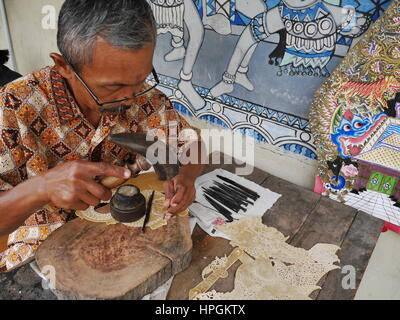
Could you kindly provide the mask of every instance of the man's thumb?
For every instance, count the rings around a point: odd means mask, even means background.
[[[165,200],[164,205],[165,207],[169,207],[170,206],[170,202],[174,195],[174,185],[172,181],[167,181],[165,182],[164,182]]]

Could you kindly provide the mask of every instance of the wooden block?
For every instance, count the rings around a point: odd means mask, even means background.
[[[292,245],[296,247],[301,247],[307,250],[311,249],[316,243],[326,243],[341,246],[346,236],[348,231],[356,216],[358,210],[322,196],[316,207],[309,215],[300,229],[289,242]],[[323,287],[327,277],[326,275],[318,282],[318,286]],[[313,299],[316,299],[319,291],[315,291],[309,296]]]
[[[317,299],[322,300],[349,300],[354,298],[367,266],[370,258],[377,242],[384,223],[383,221],[365,213],[359,211],[349,230],[347,235],[342,244],[341,249],[338,253],[341,267],[346,266],[354,267],[356,279],[354,289],[342,287],[342,280],[350,272],[342,273],[340,269],[334,270],[329,273],[320,292],[319,293]]]
[[[307,250],[311,249],[316,243],[327,243],[341,246],[342,243],[357,213],[356,209],[334,201],[328,198],[322,197],[316,207],[308,217],[306,221],[298,232],[289,243],[296,247],[301,247]]]
[[[41,270],[46,266],[54,266],[56,274],[56,289],[54,293],[61,299],[139,299],[156,289],[174,275],[187,268],[190,263],[192,244],[188,221],[188,217],[177,217],[171,219],[167,225],[155,230],[147,229],[145,234],[141,233],[140,228],[131,228],[122,224],[108,225],[75,219],[53,233],[49,237],[39,248],[36,255],[36,261]]]
[[[274,206],[265,213],[263,217],[263,223],[269,226],[276,228],[286,236],[289,236],[289,241],[291,240],[305,222],[310,213],[314,210],[321,198],[321,196],[294,184],[274,176],[270,176],[262,185],[262,186],[282,195],[274,205]]]
[[[175,276],[175,277],[167,297],[168,300],[187,300],[189,296],[189,290],[193,288],[202,281],[202,270],[214,260],[217,256],[219,257],[228,256],[233,249],[228,240],[222,238],[207,236],[203,237],[203,231],[197,226],[193,233],[194,245],[195,249],[193,252],[191,265],[184,271]],[[238,262],[229,269],[228,277],[217,281],[216,283],[210,290],[214,289],[220,292],[226,292],[234,289],[234,281],[237,268],[242,264]]]

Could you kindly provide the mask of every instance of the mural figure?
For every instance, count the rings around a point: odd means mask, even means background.
[[[170,33],[172,37],[171,43],[173,48],[164,58],[167,61],[174,61],[184,59],[183,66],[180,72],[180,80],[178,87],[195,109],[200,109],[205,105],[205,101],[201,97],[194,88],[191,80],[193,75],[192,71],[204,38],[204,29],[202,21],[196,6],[193,0],[149,0],[151,6],[156,20],[158,34]],[[189,37],[186,50],[184,46],[184,25],[186,25]]]
[[[247,77],[249,63],[258,43],[265,40],[272,34],[280,32],[281,40],[286,42],[282,59],[277,53],[273,58],[280,61],[280,75],[284,72],[290,75],[297,75],[328,76],[330,72],[325,68],[335,51],[337,34],[345,35],[349,37],[358,37],[367,29],[371,20],[369,15],[358,13],[353,10],[334,5],[318,0],[282,0],[277,6],[255,16],[243,32],[239,39],[226,71],[223,75],[222,80],[210,90],[214,97],[233,92],[235,82],[252,91],[254,87]]]
[[[251,135],[255,139],[313,159],[317,159],[317,148],[314,137],[310,133],[311,123],[308,118],[308,107],[312,97],[306,95],[297,96],[297,92],[290,96],[291,104],[297,108],[293,113],[277,101],[271,101],[271,105],[266,105],[268,93],[258,89],[251,97],[224,95],[217,99],[221,95],[233,91],[235,82],[251,91],[255,87],[248,77],[249,61],[258,63],[257,78],[272,69],[270,65],[277,69],[276,76],[287,75],[295,76],[286,79],[290,82],[297,82],[306,76],[305,85],[311,86],[322,81],[330,69],[328,63],[333,57],[343,57],[353,40],[366,30],[371,19],[375,21],[389,5],[391,0],[213,0],[148,0],[152,6],[157,24],[158,34],[168,34],[168,37],[159,37],[163,47],[171,48],[157,58],[158,62],[183,61],[178,82],[175,71],[162,75],[160,89],[170,96],[176,109],[187,116],[198,118],[232,130]],[[329,121],[324,131],[335,151],[342,161],[351,159],[358,150],[352,139],[367,137],[369,129],[380,123],[380,117],[384,118],[383,110],[377,110],[376,114],[365,114],[351,109],[352,114],[345,108],[339,111],[334,105],[338,121],[333,124]],[[393,75],[393,63],[385,57],[384,61],[369,60],[349,65],[344,72],[364,81],[376,81],[364,73],[360,73],[359,66],[369,66],[381,74],[387,60],[387,68]],[[263,65],[261,61],[251,61],[256,58],[253,54],[261,41],[268,42],[268,64]],[[207,71],[197,75],[200,81],[193,86],[192,75],[201,47],[203,55],[201,69]],[[386,46],[372,41],[368,53],[373,55],[386,50]],[[230,60],[221,82],[221,69],[215,67],[220,61],[217,57]],[[280,90],[281,81],[262,84],[274,94]],[[390,23],[390,34],[399,30],[397,20]],[[343,165],[345,172],[353,172],[356,167],[352,164]],[[232,38],[236,43],[234,51],[227,54],[226,47],[232,45]],[[334,181],[339,187],[341,172]],[[352,131],[346,131],[350,123]],[[347,9],[351,5],[356,11]]]
[[[202,20],[204,25],[212,28],[216,32],[222,35],[227,35],[231,33],[231,24],[230,20],[231,16],[231,13],[234,9],[236,0],[232,0],[228,1],[224,0],[201,0],[201,4],[198,9],[202,11]]]

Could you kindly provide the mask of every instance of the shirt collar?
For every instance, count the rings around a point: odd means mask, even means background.
[[[50,69],[50,76],[52,91],[54,96],[55,104],[57,111],[59,116],[60,122],[63,125],[74,119],[82,116],[82,114],[75,101],[75,100],[69,91],[66,83],[63,77],[53,68]]]

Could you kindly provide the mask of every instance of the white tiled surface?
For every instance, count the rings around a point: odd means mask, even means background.
[[[366,270],[356,295],[355,299],[360,300],[370,299],[383,300],[400,300],[400,235],[390,231],[381,234]]]
[[[388,195],[381,193],[369,190],[359,193],[359,195],[352,193],[347,193],[344,197],[346,204],[354,208],[365,212],[385,221],[389,222],[396,225],[400,226],[400,208],[394,206],[395,202],[390,199]],[[333,195],[330,195],[330,199],[337,200],[337,196]]]
[[[400,300],[400,235],[390,231],[381,233],[355,297],[355,299],[360,300],[372,299],[375,300]],[[394,203],[387,195],[368,190],[357,195],[357,194],[350,193],[345,196],[346,204],[355,208],[361,210],[381,219],[392,223],[396,225],[400,225],[400,208],[394,207]],[[336,200],[334,195],[329,197]]]

